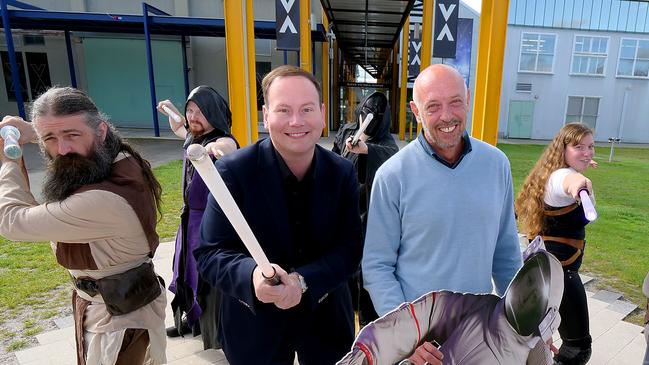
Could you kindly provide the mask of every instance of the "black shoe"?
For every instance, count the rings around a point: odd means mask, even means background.
[[[176,326],[172,326],[167,328],[166,331],[168,337],[173,338],[180,336],[183,336],[191,332],[191,329],[188,324],[184,319],[181,323],[181,327],[179,331]]]
[[[583,365],[587,363],[590,358],[592,353],[592,349],[590,347],[584,348],[562,345],[560,348],[559,352],[554,358],[554,365]]]

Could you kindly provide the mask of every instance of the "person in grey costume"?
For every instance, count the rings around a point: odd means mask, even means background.
[[[425,341],[434,341],[442,344],[439,348],[443,355],[443,363],[468,365],[479,364],[525,364],[531,349],[541,341],[548,341],[560,323],[559,307],[563,291],[563,274],[561,265],[556,258],[543,249],[530,256],[513,280],[502,298],[492,294],[463,294],[447,291],[430,292],[410,303],[406,302],[393,311],[364,327],[359,334],[350,352],[336,364],[341,365],[377,365],[401,363],[408,364],[407,358]],[[546,359],[551,362],[551,356]]]

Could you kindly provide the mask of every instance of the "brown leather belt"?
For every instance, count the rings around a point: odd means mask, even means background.
[[[549,216],[557,216],[566,214],[576,209],[579,205],[579,203],[576,203],[563,207],[559,209],[551,210],[544,210],[544,215]]]
[[[585,244],[585,240],[573,239],[564,237],[546,236],[542,236],[544,241],[552,241],[560,243],[565,244],[574,248],[577,250],[571,257],[566,260],[560,261],[563,266],[567,266],[575,262],[579,256],[583,253],[583,251]]]

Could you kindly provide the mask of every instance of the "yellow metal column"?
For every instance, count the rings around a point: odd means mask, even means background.
[[[431,64],[432,56],[432,38],[434,22],[433,15],[434,14],[433,10],[436,2],[433,0],[424,0],[423,3],[422,26],[421,34],[422,34],[421,58],[421,62],[420,71],[422,71]]]
[[[354,113],[356,102],[356,94],[353,88],[352,87],[348,87],[348,103],[349,107],[347,115],[348,119],[346,120],[354,122]]]
[[[405,140],[406,121],[407,85],[408,54],[409,44],[409,34],[410,18],[408,17],[404,23],[402,30],[401,53],[401,76],[399,104],[399,136],[400,140]]]
[[[333,39],[333,49],[332,72],[333,86],[331,90],[333,98],[332,99],[332,108],[330,112],[332,112],[334,129],[337,130],[340,126],[340,106],[342,101],[340,97],[339,76],[340,70],[338,66],[338,48],[337,41]]]
[[[422,32],[421,59],[420,72],[430,65],[432,60],[433,42],[432,38],[434,23],[434,9],[436,2],[435,0],[423,0],[422,29],[421,34]],[[418,122],[417,127],[418,134],[421,131],[422,125]]]
[[[504,56],[509,0],[483,0],[482,5],[480,30],[476,70],[476,77],[472,126],[472,136],[493,145],[497,145],[499,111],[500,107],[500,97]]]
[[[323,132],[323,136],[326,137],[329,135],[329,115],[331,115],[330,109],[329,96],[329,88],[330,84],[329,79],[329,40],[328,36],[326,42],[321,43],[322,51],[322,91],[323,99],[325,106],[325,126]],[[323,9],[322,14],[322,22],[327,33],[329,29],[328,19]]]
[[[312,55],[311,32],[310,16],[311,12],[311,0],[299,0],[300,8],[300,67],[308,72],[312,72]]]
[[[251,121],[250,128],[251,142],[257,141],[258,137],[258,121],[256,79],[256,66],[254,34],[254,19],[253,0],[246,0],[246,4],[247,50],[247,56],[248,60],[247,64],[248,74],[248,91],[249,99],[250,121]]]
[[[477,55],[475,87],[473,98],[472,125],[471,135],[475,138],[482,140],[483,136],[485,105],[484,100],[486,93],[486,84],[488,71],[489,55],[489,47],[492,17],[492,8],[491,3],[494,0],[485,0],[481,7],[480,28],[478,38],[478,48]]]
[[[224,7],[226,56],[228,83],[228,93],[233,122],[232,133],[242,147],[252,143],[250,129],[249,100],[247,82],[248,75],[246,70],[247,60],[247,54],[246,47],[241,47],[247,42],[245,16],[244,11],[246,4],[245,0],[224,0]]]
[[[398,130],[399,129],[397,108],[397,104],[398,98],[397,99],[398,87],[399,65],[397,61],[398,59],[398,50],[399,42],[395,42],[395,44],[392,50],[391,64],[392,70],[391,80],[390,101],[390,111],[391,109],[390,121],[394,127],[395,122]]]

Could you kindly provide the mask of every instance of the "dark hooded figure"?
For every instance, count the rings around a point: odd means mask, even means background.
[[[382,92],[373,92],[364,99],[355,110],[354,119],[340,128],[334,140],[333,152],[337,153],[351,161],[355,168],[360,186],[360,210],[363,227],[366,227],[372,182],[378,168],[389,158],[397,152],[398,148],[390,132],[390,111],[387,98]],[[360,274],[355,276],[350,283],[353,299],[354,307],[359,310],[359,317],[361,326],[378,317],[374,309],[368,294],[365,290],[361,288],[362,278]],[[348,143],[361,126],[360,117],[363,121],[371,112],[374,116],[355,147]]]
[[[192,251],[199,245],[200,237],[199,230],[209,191],[199,174],[195,173],[194,166],[188,162],[185,151],[183,163],[183,179],[182,183],[183,201],[180,224],[176,237],[172,280],[168,289],[176,295],[171,303],[174,316],[175,327],[168,329],[168,335],[174,337],[192,331],[195,336],[202,332],[205,349],[212,348],[220,348],[216,335],[220,302],[220,292],[208,285],[199,277],[194,257]],[[191,144],[197,143],[205,146],[215,159],[239,147],[230,132],[232,120],[228,104],[223,97],[212,88],[207,86],[199,86],[189,94],[185,107],[185,119],[173,121],[172,113],[168,113],[172,130],[180,137],[185,137],[184,150]],[[159,110],[163,110],[163,105],[174,113],[177,113],[169,101],[164,101],[159,104]]]
[[[360,186],[360,208],[363,225],[365,226],[371,188],[374,176],[378,168],[390,157],[397,152],[398,148],[390,132],[390,111],[387,98],[382,92],[374,92],[366,97],[357,107],[354,114],[354,120],[342,126],[335,137],[333,151],[350,160],[353,164],[357,173]],[[366,152],[355,153],[346,146],[346,141],[357,132],[360,126],[359,116],[365,119],[369,113],[373,113],[373,119],[367,127],[357,146],[367,145]]]

